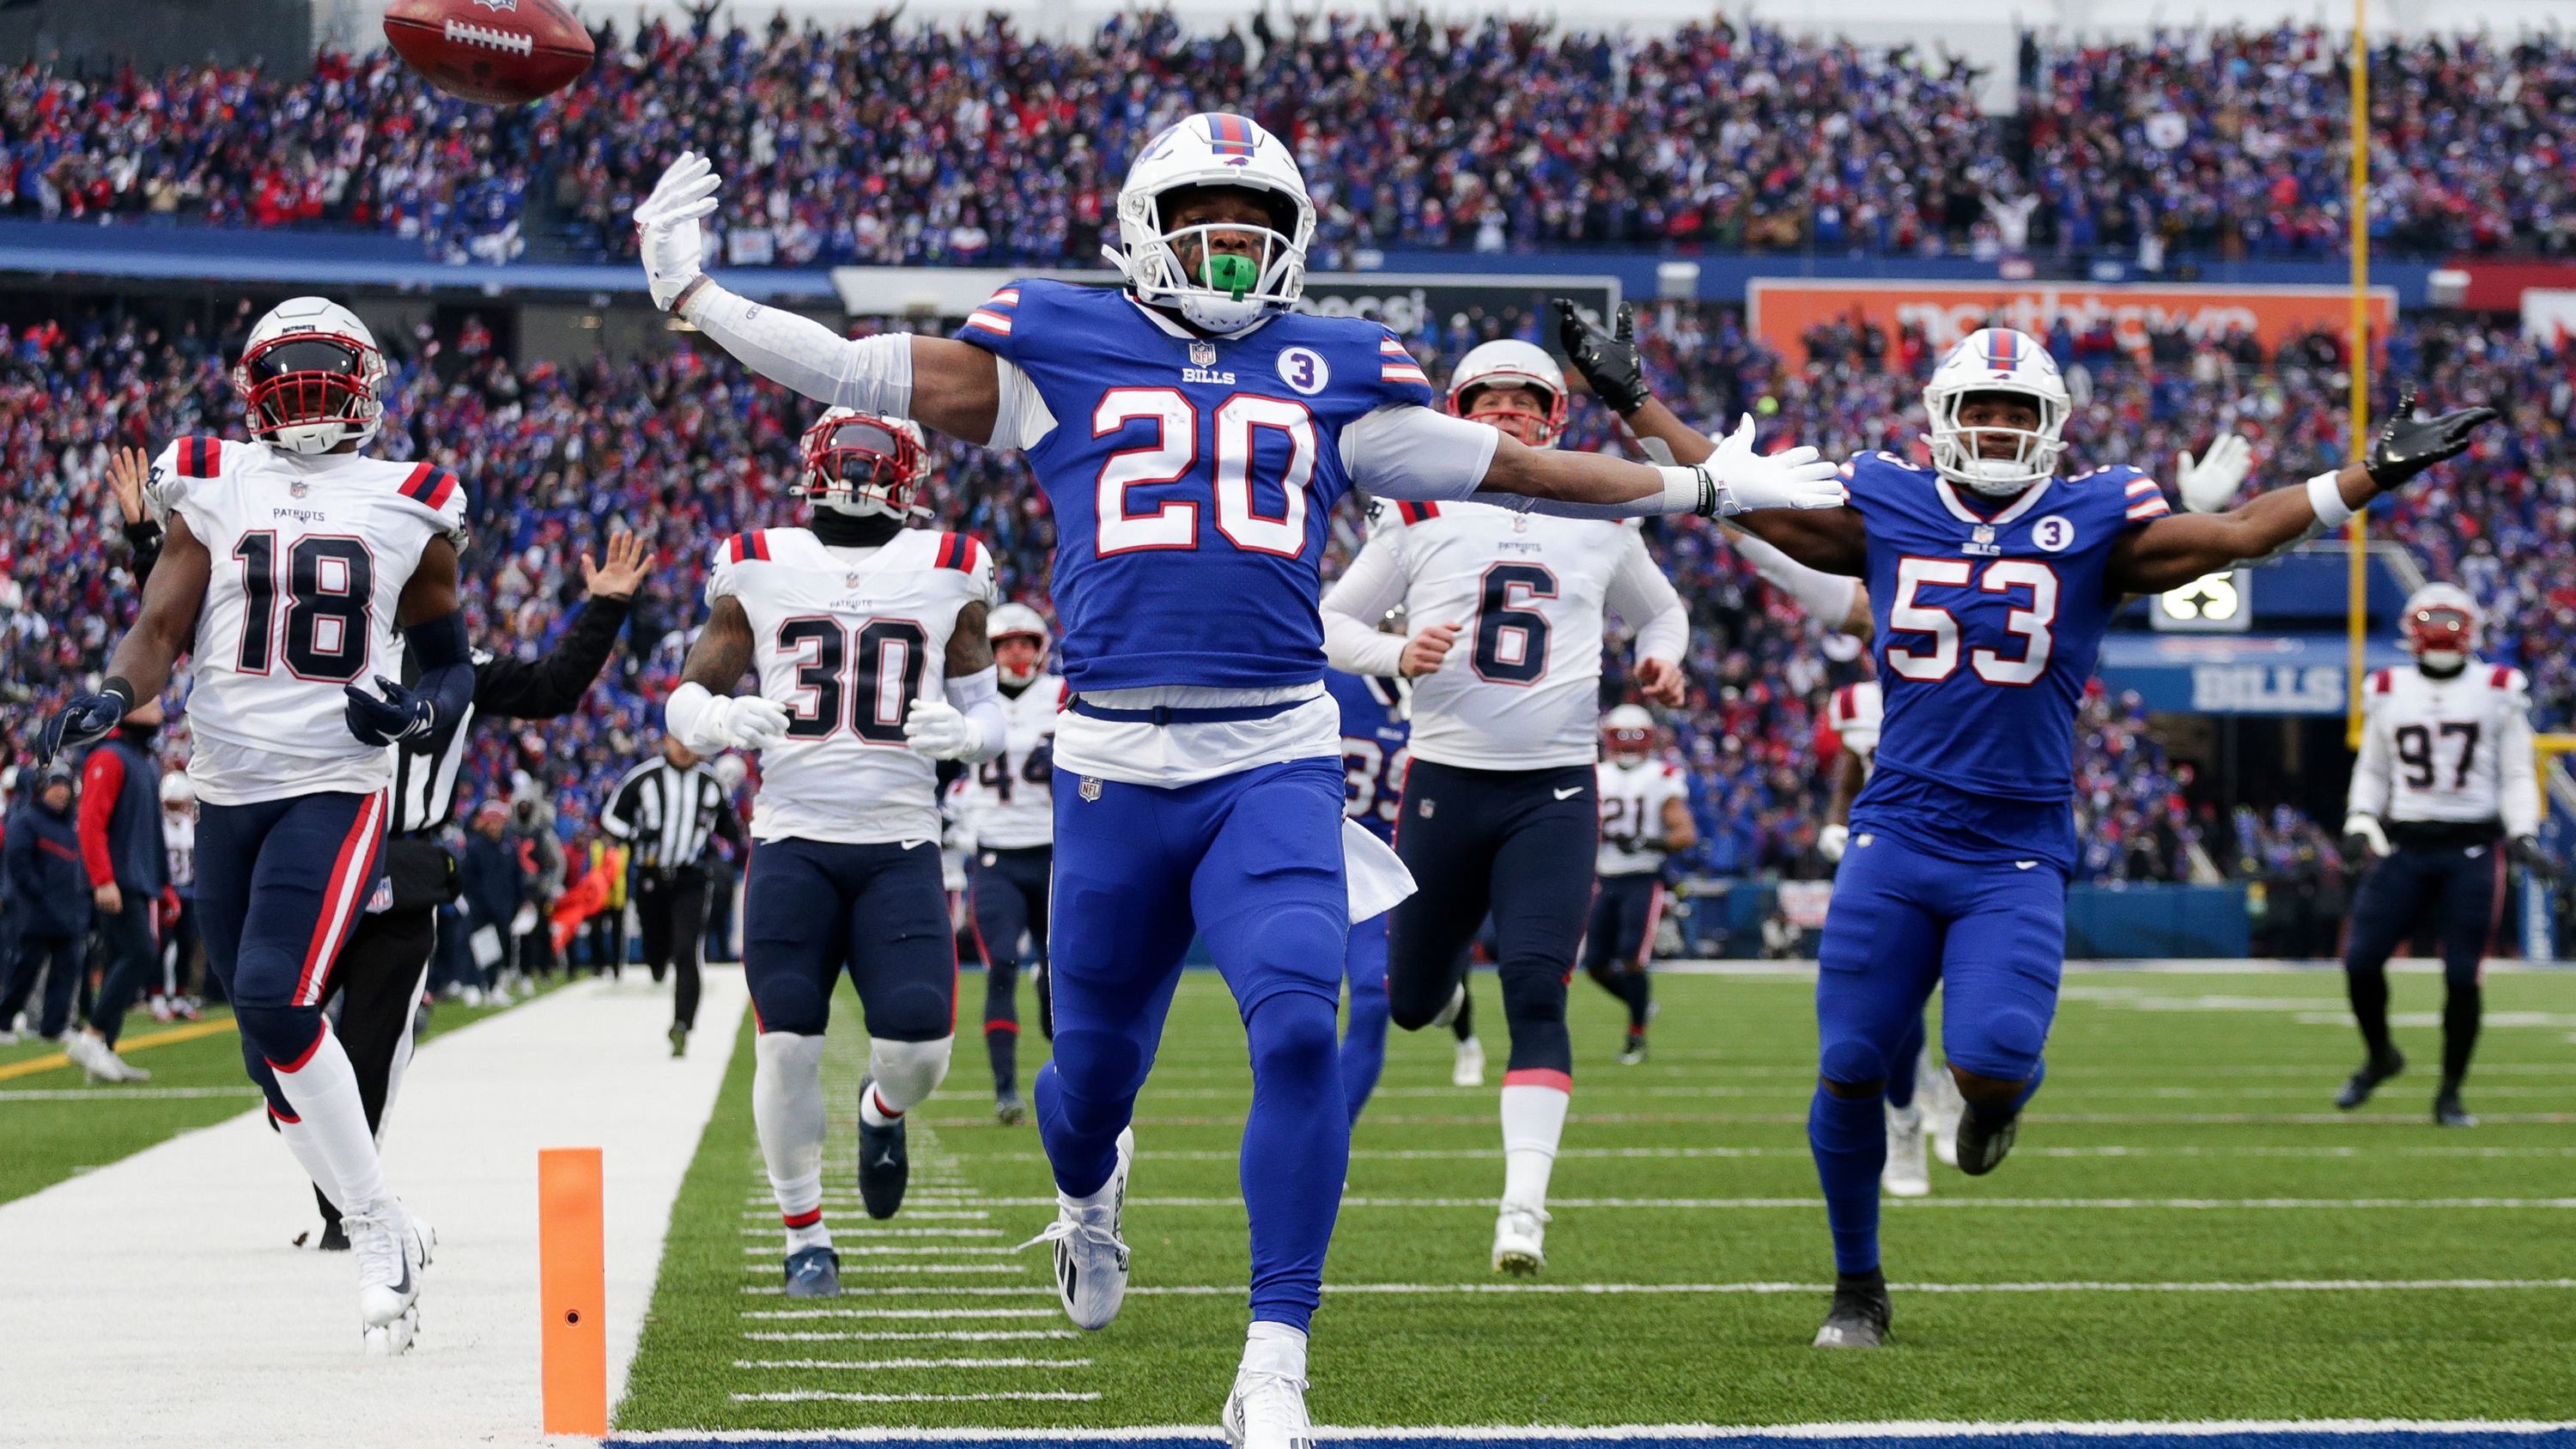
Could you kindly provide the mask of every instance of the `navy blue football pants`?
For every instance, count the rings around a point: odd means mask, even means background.
[[[953,1034],[957,962],[937,844],[837,843],[792,839],[760,840],[752,851],[745,879],[744,971],[759,1031],[821,1036],[828,1026],[832,996],[845,970],[857,988],[869,1037],[904,1042],[937,1041]]]

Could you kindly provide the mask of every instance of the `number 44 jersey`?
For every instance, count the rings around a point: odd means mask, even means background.
[[[452,475],[427,463],[395,462],[352,454],[302,455],[268,445],[192,435],[173,442],[153,465],[146,496],[156,514],[180,517],[209,552],[211,565],[192,652],[194,685],[186,707],[194,744],[189,772],[200,799],[219,805],[240,805],[323,792],[369,793],[386,787],[392,770],[388,750],[356,739],[346,726],[344,686],[400,676],[401,646],[395,631],[398,600],[433,537],[463,541],[463,490]]]
[[[1861,512],[1866,528],[1866,582],[1872,610],[1884,716],[1872,774],[1853,808],[1853,834],[1878,830],[1948,859],[2074,866],[2073,741],[2076,714],[2116,603],[2107,587],[2109,564],[2120,538],[2170,511],[2153,479],[2120,466],[2040,483],[2005,501],[1964,493],[1937,474],[1884,454],[1865,454],[1845,466],[1851,506]]]
[[[1025,849],[1053,843],[1052,763],[1057,717],[1070,695],[1062,677],[1041,671],[1015,696],[1005,690],[1002,706],[1008,732],[1003,752],[972,767],[958,785],[976,846],[987,849]]]
[[[943,695],[946,650],[961,608],[991,599],[994,567],[989,551],[971,536],[906,529],[874,549],[827,547],[806,529],[784,528],[737,534],[718,548],[706,590],[709,604],[736,597],[750,620],[760,693],[789,709],[786,739],[761,752],[761,776],[751,827],[752,837],[862,844],[940,839],[935,762],[906,746],[903,723],[914,701]]]

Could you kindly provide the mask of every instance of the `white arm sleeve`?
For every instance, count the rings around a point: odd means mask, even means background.
[[[1688,648],[1688,613],[1683,601],[1649,554],[1641,534],[1624,528],[1625,546],[1618,568],[1609,583],[1605,601],[1636,630],[1635,656],[1679,663]]]
[[[1333,668],[1364,676],[1397,677],[1405,638],[1381,632],[1376,623],[1405,596],[1406,584],[1398,543],[1390,533],[1381,532],[1372,536],[1321,604],[1328,664]]]
[[[1744,530],[1729,527],[1726,531],[1729,544],[1754,567],[1760,577],[1790,597],[1810,618],[1829,630],[1839,630],[1849,617],[1859,586],[1855,578],[1825,573],[1798,562],[1771,543]]]
[[[2498,808],[2509,838],[2538,835],[2542,817],[2542,803],[2533,732],[2529,719],[2527,695],[2517,689],[2508,695],[2502,710],[2498,743]]]
[[[1000,705],[997,667],[989,666],[973,674],[945,679],[943,692],[948,703],[964,715],[976,739],[960,760],[969,764],[980,763],[1001,754],[1007,743],[1008,724]]]
[[[2365,814],[2384,820],[2391,796],[2391,750],[2388,731],[2381,716],[2374,711],[2365,718],[2362,742],[2352,775],[2348,796],[2347,814]]]
[[[698,288],[681,309],[682,316],[756,372],[817,401],[881,415],[908,418],[912,382],[911,335],[885,334],[853,341],[803,316],[753,303],[710,282]]]
[[[999,395],[996,422],[988,446],[998,450],[1023,449],[1034,446],[1057,427],[1057,421],[1033,381],[1015,362],[997,356]]]

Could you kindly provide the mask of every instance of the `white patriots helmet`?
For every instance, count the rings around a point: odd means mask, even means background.
[[[1051,635],[1043,617],[1035,610],[1024,604],[1014,602],[1003,604],[992,610],[987,619],[988,640],[997,644],[1006,637],[1033,637],[1037,646],[1036,658],[1025,671],[1003,671],[1004,681],[1016,685],[1025,685],[1041,671],[1051,644]]]
[[[883,516],[906,520],[927,511],[919,496],[925,481],[926,434],[912,421],[870,414],[846,407],[832,407],[807,431],[800,442],[800,478],[788,491],[815,506],[856,517]]]
[[[1657,726],[1653,715],[1641,705],[1621,704],[1607,713],[1602,726],[1606,753],[1615,763],[1630,764],[1641,762],[1651,754]]]
[[[1539,412],[1521,408],[1488,411],[1475,417],[1533,447],[1552,447],[1564,429],[1569,407],[1569,393],[1561,367],[1542,347],[1516,339],[1501,339],[1478,345],[1462,357],[1452,374],[1446,399],[1447,410],[1455,416],[1468,417],[1469,393],[1478,388],[1499,385],[1523,387],[1544,393],[1547,400]]]
[[[1315,228],[1316,213],[1294,157],[1282,142],[1245,116],[1212,111],[1188,116],[1155,136],[1133,164],[1115,204],[1121,244],[1103,249],[1105,257],[1124,274],[1136,299],[1146,305],[1176,311],[1193,326],[1218,334],[1238,332],[1295,303],[1302,296],[1306,252]],[[1255,192],[1271,214],[1272,224],[1218,223],[1172,229],[1163,218],[1164,200],[1174,192],[1201,187],[1225,187]],[[1212,253],[1208,243],[1218,233],[1252,233],[1260,239],[1259,260]],[[1200,253],[1200,276],[1190,276],[1178,249],[1193,242]]]
[[[2009,328],[1985,328],[1964,337],[1939,363],[1923,393],[1931,429],[1927,439],[1936,471],[1944,478],[1991,496],[2010,496],[2054,476],[2065,446],[2062,433],[2071,411],[2071,400],[2058,367],[2037,338]],[[2030,398],[2040,410],[2038,429],[1962,428],[1957,415],[1967,398],[1982,393],[2008,393]],[[1978,437],[1996,432],[2014,439],[2016,451],[2009,459],[1981,457]]]
[[[254,435],[306,456],[324,454],[351,443],[362,446],[375,435],[383,415],[382,388],[390,370],[370,330],[351,310],[325,298],[305,295],[280,303],[254,325],[231,379],[248,405]]]

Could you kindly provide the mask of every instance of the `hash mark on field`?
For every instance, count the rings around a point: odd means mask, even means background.
[[[737,1359],[734,1364],[737,1369],[756,1370],[815,1369],[878,1370],[973,1368],[1021,1368],[1064,1369],[1090,1367],[1094,1361],[1089,1358],[1054,1359],[1014,1356],[985,1358],[897,1358],[862,1360],[819,1359],[757,1360]]]
[[[1081,1336],[1071,1329],[1019,1329],[1015,1330],[883,1331],[747,1331],[740,1335],[747,1341],[771,1342],[977,1342],[1071,1340]]]
[[[795,1320],[825,1318],[866,1318],[938,1320],[983,1318],[1002,1319],[1051,1318],[1058,1316],[1060,1310],[1051,1308],[811,1308],[787,1310],[745,1310],[738,1315],[745,1320]],[[869,1293],[868,1289],[845,1289],[845,1293]],[[1008,1290],[1014,1292],[1043,1290]]]
[[[995,1392],[964,1394],[887,1394],[809,1390],[733,1393],[727,1397],[738,1403],[838,1402],[884,1404],[907,1403],[958,1403],[1003,1401],[1098,1402],[1103,1395],[1096,1392]]]
[[[911,1246],[879,1246],[845,1247],[838,1249],[842,1256],[936,1255],[949,1254],[1007,1254],[1018,1252],[1016,1248],[979,1245],[915,1245]],[[748,1246],[743,1251],[748,1254],[776,1257],[777,1249],[766,1246]]]

